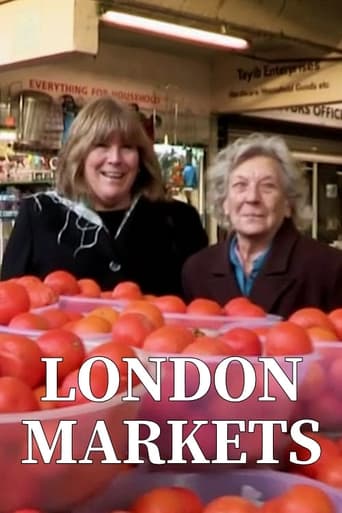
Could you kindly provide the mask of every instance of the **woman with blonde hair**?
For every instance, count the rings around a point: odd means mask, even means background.
[[[228,228],[228,239],[202,250],[188,259],[183,268],[183,288],[186,299],[190,300],[196,297],[204,297],[216,300],[223,305],[232,298],[245,295],[271,313],[287,316],[297,309],[307,306],[314,306],[326,311],[342,306],[342,252],[303,235],[299,229],[307,224],[310,212],[306,202],[307,198],[306,184],[283,139],[277,136],[266,136],[262,134],[252,134],[248,137],[239,139],[219,152],[208,171],[209,185],[209,203],[218,222]],[[325,274],[321,269],[328,269]]]
[[[207,245],[207,236],[202,226],[197,211],[191,206],[165,198],[159,163],[152,144],[135,111],[128,106],[110,98],[100,98],[90,102],[80,111],[72,124],[67,140],[59,154],[56,178],[56,189],[27,197],[23,201],[4,255],[2,266],[2,279],[28,274],[36,275],[42,278],[54,270],[61,269],[67,270],[79,278],[94,278],[104,290],[110,290],[121,281],[131,280],[139,284],[145,293],[158,294],[181,293],[180,271],[185,258]]]

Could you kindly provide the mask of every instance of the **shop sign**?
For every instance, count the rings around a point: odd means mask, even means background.
[[[342,103],[337,103],[335,104],[324,104],[308,105],[284,107],[285,108],[243,113],[241,113],[247,116],[272,119],[306,124],[323,126],[342,129]]]
[[[59,98],[63,95],[70,95],[82,102],[94,98],[108,95],[129,103],[137,103],[141,108],[161,110],[177,117],[180,112],[188,112],[190,116],[198,114],[209,115],[210,109],[210,67],[205,63],[142,49],[134,49],[127,47],[120,47],[102,43],[96,60],[83,55],[73,56],[66,56],[62,62],[20,68],[0,73],[0,85],[4,88],[14,82],[22,82],[23,88],[31,89],[49,94],[55,98]],[[194,76],[198,77],[197,81],[192,80]]]
[[[342,101],[341,79],[342,75],[342,60],[312,60],[283,63],[267,63],[239,57],[232,57],[228,58],[218,58],[215,63],[213,80],[214,86],[213,102],[212,107],[215,112],[240,112],[253,110],[289,107],[295,105],[307,105],[338,102]]]
[[[96,84],[88,84],[80,82],[70,82],[32,76],[27,78],[27,87],[32,90],[42,91],[57,97],[64,95],[71,95],[85,99],[106,96],[111,96],[128,103],[132,103],[143,104],[147,106],[157,106],[161,104],[162,100],[161,95],[157,95],[152,91],[140,91],[132,89],[125,89],[108,84],[107,86]]]
[[[65,56],[63,60],[47,64],[23,67],[0,72],[0,88],[14,94],[21,89],[27,89],[42,92],[49,95],[62,105],[66,96],[70,96],[77,108],[94,98],[109,96],[128,103],[137,104],[142,114],[147,116],[149,121],[152,117],[158,133],[158,139],[163,140],[167,137],[170,143],[207,143],[210,136],[210,66],[206,63],[141,49],[134,49],[105,44],[101,44],[99,53],[95,59],[84,55],[72,56]],[[197,82],[192,81],[194,76],[198,77]],[[179,69],[184,70],[180,74]]]

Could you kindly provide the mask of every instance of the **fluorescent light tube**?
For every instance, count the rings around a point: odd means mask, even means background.
[[[108,11],[101,16],[101,20],[108,23],[116,25],[123,28],[151,33],[165,37],[168,37],[212,47],[239,50],[246,50],[249,46],[248,42],[244,39],[240,38],[204,30],[148,18],[114,11]]]

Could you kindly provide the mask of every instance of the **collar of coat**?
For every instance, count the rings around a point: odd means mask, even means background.
[[[263,265],[255,279],[249,297],[253,301],[263,306],[266,311],[270,312],[281,296],[294,286],[295,279],[294,275],[290,272],[290,262],[292,253],[297,242],[301,235],[295,226],[292,220],[286,218],[272,241],[272,245]],[[208,276],[212,287],[220,301],[224,301],[227,296],[237,296],[242,294],[235,280],[234,270],[227,258],[227,244],[229,244],[234,236],[233,232],[228,239],[218,244],[214,247],[207,264]]]

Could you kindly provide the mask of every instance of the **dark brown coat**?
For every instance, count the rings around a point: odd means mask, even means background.
[[[301,235],[290,220],[286,220],[281,227],[275,237],[270,251],[264,264],[254,283],[250,296],[251,300],[264,308],[269,313],[276,314],[286,317],[301,307],[312,306],[328,311],[338,307],[342,307],[342,251]],[[183,268],[183,287],[185,298],[189,301],[197,297],[209,298],[217,301],[222,305],[232,298],[242,295],[236,280],[233,268],[229,261],[228,250],[232,234],[229,239],[225,241],[201,250],[187,260]]]

